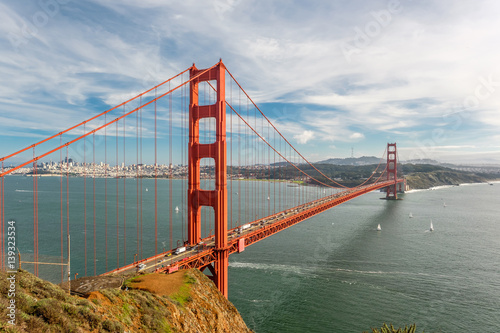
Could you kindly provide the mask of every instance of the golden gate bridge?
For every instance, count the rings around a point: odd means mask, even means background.
[[[397,193],[403,189],[404,179],[398,177],[396,144],[390,142],[377,168],[358,186],[348,187],[329,177],[301,154],[262,111],[221,61],[209,68],[199,69],[194,65],[156,86],[143,92],[112,108],[0,159],[0,247],[3,254],[12,252],[7,233],[11,217],[23,211],[23,230],[31,230],[17,236],[24,239],[22,250],[32,253],[32,272],[38,276],[43,254],[58,254],[62,281],[66,278],[63,267],[70,252],[82,262],[78,268],[80,276],[119,274],[142,270],[169,273],[185,268],[207,269],[219,290],[228,297],[228,257],[259,241],[337,205],[372,191],[385,189],[387,199],[397,199]],[[29,189],[15,189],[20,174],[29,176]],[[1,255],[0,266],[6,270],[9,261]],[[21,194],[15,191],[24,192],[21,200],[14,200]]]

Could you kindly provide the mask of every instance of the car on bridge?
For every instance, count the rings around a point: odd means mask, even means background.
[[[182,247],[180,247],[175,250],[174,254],[177,255],[186,251],[186,247],[184,246]]]

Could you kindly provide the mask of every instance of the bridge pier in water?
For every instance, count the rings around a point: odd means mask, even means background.
[[[201,241],[201,206],[213,207],[214,212],[215,234],[215,246],[216,260],[213,267],[208,267],[213,276],[215,284],[224,296],[228,297],[228,258],[229,254],[227,234],[227,181],[226,132],[225,71],[225,67],[221,60],[219,63],[202,75],[190,82],[189,129],[188,160],[188,242],[192,247]],[[201,190],[200,185],[200,162],[202,158],[212,158],[215,162],[215,190]],[[216,87],[217,99],[215,104],[199,106],[199,82],[216,81]],[[200,143],[199,130],[199,121],[205,118],[215,118],[216,128],[215,139],[213,143]],[[206,70],[198,70],[194,65],[189,74],[191,78]]]

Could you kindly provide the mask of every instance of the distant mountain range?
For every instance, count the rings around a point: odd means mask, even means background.
[[[448,163],[442,163],[433,159],[413,159],[411,160],[399,161],[403,165],[429,165],[443,167],[463,171],[485,173],[500,173],[500,165],[491,164],[483,165],[460,165]],[[325,164],[343,166],[353,166],[378,165],[380,162],[380,158],[373,156],[364,156],[356,158],[351,157],[349,158],[332,158],[325,160],[314,162],[315,165]],[[278,162],[276,163],[272,163],[271,166],[287,166],[289,162]],[[382,162],[385,163],[385,156]]]
[[[380,158],[373,156],[361,156],[363,157],[356,158],[350,157],[352,158],[332,158],[314,163],[317,164],[323,164],[344,165],[353,165],[357,166],[364,165],[377,164],[380,162]]]
[[[402,163],[407,164],[423,164],[435,165],[439,165],[443,164],[437,161],[438,160],[428,159],[414,159],[410,160],[402,161]]]

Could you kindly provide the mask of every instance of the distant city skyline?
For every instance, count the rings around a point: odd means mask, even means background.
[[[437,1],[418,2],[408,0],[374,1],[360,0],[348,2],[323,0],[312,3],[265,1],[246,2],[234,0],[166,2],[158,0],[136,1],[79,1],[62,0],[40,1],[0,2],[0,86],[0,157],[12,153],[108,109],[174,75],[195,63],[199,69],[210,66],[221,59],[281,132],[311,161],[350,157],[354,148],[354,156],[381,156],[388,142],[397,142],[400,160],[429,158],[444,162],[471,164],[500,164],[500,70],[498,64],[500,25],[500,3],[491,0]]]

